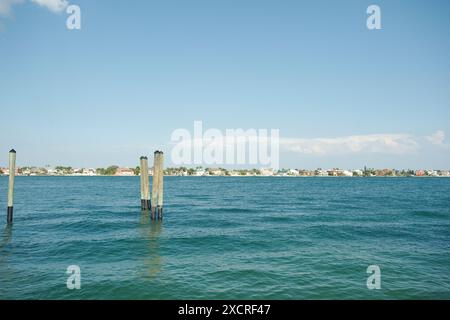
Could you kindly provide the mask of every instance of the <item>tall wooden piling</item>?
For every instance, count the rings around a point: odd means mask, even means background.
[[[15,177],[16,161],[16,152],[13,148],[9,153],[9,178],[8,199],[7,216],[7,220],[8,224],[13,222],[13,218],[14,196],[14,181]]]
[[[159,162],[158,160],[159,156],[159,152],[155,151],[154,155],[153,174],[152,185],[151,206],[151,219],[154,220],[156,219],[157,203],[159,186],[158,188],[159,182],[158,180],[159,176],[159,172],[158,168]]]
[[[164,160],[163,152],[159,151],[155,151],[154,156],[153,179],[152,192],[151,215],[152,220],[157,220],[155,218],[162,219],[163,213],[163,158]]]
[[[159,154],[159,168],[158,166],[159,172],[159,178],[158,183],[159,181],[158,188],[158,202],[157,206],[158,210],[158,219],[162,220],[163,214],[163,194],[164,166],[164,155],[162,151]]]
[[[140,171],[141,193],[141,209],[144,210],[148,210],[150,207],[150,197],[149,193],[150,191],[149,186],[148,165],[148,158],[146,157],[141,157],[140,160]]]

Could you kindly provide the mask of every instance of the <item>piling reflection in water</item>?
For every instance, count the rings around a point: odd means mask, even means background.
[[[10,260],[11,250],[8,250],[8,246],[12,239],[12,225],[8,224],[3,231],[0,240],[0,299],[3,300],[8,297],[8,290],[4,288],[3,283],[5,282],[14,281],[14,268],[8,260]]]
[[[9,264],[8,266],[8,260],[11,253],[8,249],[8,245],[9,245],[12,239],[12,225],[8,224],[3,231],[1,236],[0,243],[0,281],[10,281],[14,276],[13,270]],[[7,296],[7,292],[3,292],[3,289],[0,283],[0,300]]]
[[[11,242],[12,238],[12,225],[8,224],[5,228],[2,234],[2,236],[0,240],[0,262],[2,258],[3,256],[4,258],[4,251],[9,243]]]
[[[163,260],[160,254],[160,237],[162,230],[162,220],[151,221],[151,217],[148,211],[145,212],[142,212],[140,224],[142,237],[145,239],[148,247],[148,255],[144,258],[145,270],[144,277],[154,278],[160,273],[163,265]]]

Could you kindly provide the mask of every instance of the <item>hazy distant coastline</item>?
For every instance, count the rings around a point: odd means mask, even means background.
[[[371,168],[357,169],[342,169],[338,168],[328,169],[319,168],[314,170],[300,169],[285,169],[275,170],[270,168],[254,169],[235,169],[213,168],[205,168],[201,167],[191,168],[182,167],[174,168],[169,167],[164,170],[164,176],[213,176],[236,177],[252,177],[256,176],[269,177],[450,177],[450,170],[435,170],[385,169],[375,169]],[[58,166],[54,167],[20,167],[16,169],[16,176],[52,176],[75,177],[112,176],[140,176],[140,167],[131,168],[127,167],[111,166],[104,168],[78,168]],[[0,168],[0,175],[9,175],[9,168]],[[149,168],[149,175],[153,175],[153,168]]]

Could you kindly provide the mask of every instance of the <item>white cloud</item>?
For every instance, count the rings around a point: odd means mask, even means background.
[[[23,0],[0,0],[0,16],[8,16],[11,14],[12,8],[15,5],[23,2]]]
[[[32,2],[40,6],[45,7],[51,11],[57,13],[62,11],[66,9],[69,4],[68,0],[29,0]],[[8,17],[12,14],[12,10],[15,5],[19,4],[24,2],[24,0],[0,0],[0,16]]]
[[[445,132],[441,130],[438,131],[430,136],[427,137],[427,139],[430,143],[434,145],[438,145],[443,146],[444,144],[445,136]]]
[[[69,4],[67,0],[30,0],[33,2],[41,6],[48,8],[50,11],[55,12],[60,12],[66,9]]]
[[[412,153],[419,149],[419,143],[411,135],[405,134],[372,134],[370,135],[363,135],[329,138],[314,138],[310,139],[294,138],[280,138],[280,145],[282,149],[293,152],[303,154],[319,155],[340,154],[365,153],[394,154],[396,155]]]
[[[280,150],[300,154],[322,156],[328,155],[351,154],[377,154],[404,155],[413,154],[426,146],[427,142],[440,147],[449,147],[444,143],[445,135],[444,131],[440,130],[429,136],[416,136],[402,133],[398,134],[379,134],[357,135],[339,137],[323,138],[292,138],[280,137],[279,142]],[[213,139],[203,138],[197,139],[187,139],[182,142],[192,147],[199,146],[228,145],[230,142],[222,137],[217,137]],[[262,141],[266,140],[270,143],[270,137],[261,137],[251,135],[245,137],[249,142]]]

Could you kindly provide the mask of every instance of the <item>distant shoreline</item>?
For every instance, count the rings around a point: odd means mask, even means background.
[[[342,169],[338,168],[326,169],[319,168],[314,170],[310,169],[292,169],[287,168],[279,169],[266,168],[256,169],[236,169],[214,168],[208,168],[198,167],[194,168],[180,167],[168,167],[164,169],[164,176],[183,176],[246,177],[450,177],[450,170],[434,169],[380,169],[363,167],[365,169]],[[140,166],[133,168],[113,165],[106,168],[77,168],[60,166],[52,167],[24,167],[16,168],[15,172],[16,176],[52,176],[75,177],[112,176],[125,176],[127,177],[140,175]],[[9,172],[8,168],[0,168],[0,175],[4,175],[8,176]],[[149,167],[149,175],[152,175],[153,169]]]
[[[318,176],[308,176],[296,175],[298,176],[288,175],[283,176],[275,175],[271,176],[255,175],[234,175],[230,176],[222,175],[202,175],[204,176],[188,175],[184,176],[180,175],[164,175],[164,177],[173,177],[196,178],[253,178],[251,177],[258,178],[350,178],[348,179],[355,178],[450,178],[450,176]],[[121,178],[140,177],[137,175],[132,176],[122,175],[96,175],[92,176],[82,175],[17,175],[14,177],[40,177],[71,178],[95,178],[108,177]],[[0,175],[0,177],[8,177],[8,175]]]

